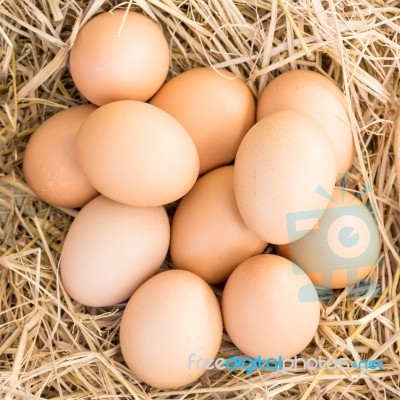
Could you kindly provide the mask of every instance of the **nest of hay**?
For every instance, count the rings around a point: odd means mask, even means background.
[[[99,0],[2,0],[0,4],[0,352],[0,395],[5,399],[273,399],[400,399],[400,329],[399,325],[400,227],[399,188],[396,184],[393,148],[393,128],[400,88],[400,5],[398,0],[335,1],[331,0],[248,0],[140,0],[123,2]],[[309,370],[300,367],[291,371],[258,371],[248,376],[244,371],[207,371],[197,383],[176,391],[156,390],[135,379],[123,362],[118,342],[119,324],[124,305],[104,309],[86,308],[70,299],[60,284],[58,265],[63,240],[76,211],[51,207],[37,199],[24,182],[21,167],[25,145],[30,135],[44,119],[63,108],[85,102],[72,83],[68,70],[68,52],[80,27],[95,14],[116,7],[141,11],[160,22],[170,42],[172,63],[170,76],[195,66],[225,67],[243,78],[256,97],[273,77],[288,69],[305,68],[317,71],[333,78],[344,91],[351,116],[357,155],[354,165],[347,178],[346,186],[373,206],[382,239],[382,255],[379,265],[368,278],[375,284],[355,296],[347,290],[335,291],[335,296],[322,304],[321,324],[315,337],[301,357],[347,357],[355,361],[377,359],[383,361],[383,370]],[[228,357],[240,354],[225,334],[218,357]]]

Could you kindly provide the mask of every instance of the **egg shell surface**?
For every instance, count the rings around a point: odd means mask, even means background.
[[[280,357],[285,358],[295,356],[307,347],[317,331],[320,315],[320,305],[315,288],[306,274],[297,266],[285,258],[270,254],[263,254],[252,257],[245,261],[236,268],[227,281],[222,298],[222,306],[224,325],[227,332],[232,341],[245,355],[255,358],[260,356],[264,359]]]
[[[155,273],[164,261],[169,246],[170,232],[169,220],[163,207],[137,207],[120,204],[100,195],[83,207],[71,225],[64,242],[60,265],[61,279],[66,290],[73,299],[87,306],[99,307],[112,306],[129,298],[139,285]]]
[[[170,252],[172,261],[175,267],[196,273],[210,284],[220,283],[226,280],[234,269],[244,260],[263,251],[268,244],[248,229],[241,217],[236,204],[233,186],[233,166],[224,166],[209,172],[200,177],[189,193],[181,200],[173,218],[171,229],[171,237]]]
[[[177,388],[193,382],[201,376],[205,371],[204,363],[194,364],[189,363],[191,356],[196,360],[200,358],[205,359],[209,358],[214,359],[221,343],[222,335],[222,320],[220,308],[217,299],[212,290],[201,278],[191,272],[179,270],[170,270],[158,274],[147,281],[133,294],[124,311],[122,318],[120,332],[120,339],[122,355],[134,375],[148,384],[158,388]]]
[[[332,144],[335,156],[337,169],[337,182],[351,168],[355,154],[355,150],[346,101],[343,94],[334,81],[317,72],[306,70],[291,70],[283,73],[271,81],[261,93],[257,106],[257,121],[275,112],[288,109],[304,113],[319,123],[324,130]]]
[[[177,75],[165,84],[149,102],[154,105],[166,111],[177,119],[186,129],[191,136],[199,153],[201,174],[217,167],[231,162],[234,158],[240,143],[246,133],[255,122],[255,115],[256,109],[254,97],[249,89],[243,81],[232,73],[223,69],[216,70],[208,68],[194,68]]]
[[[247,133],[240,146],[236,157],[234,169],[234,189],[239,211],[247,226],[257,235],[269,243],[282,244],[294,241],[305,235],[314,226],[326,207],[335,184],[336,166],[332,145],[321,127],[312,119],[306,115],[290,110],[275,112],[261,120]]]
[[[163,110],[149,104],[137,101],[126,100],[107,104],[99,108],[86,119],[79,130],[76,141],[78,160],[89,181],[98,191],[113,200],[130,205],[147,207],[163,205],[177,200],[189,191],[196,181],[199,170],[199,161],[196,148],[191,138],[181,124]]]
[[[69,63],[70,70],[74,83],[82,94],[92,102],[100,106],[110,102],[127,99],[145,101],[155,93],[163,83],[167,75],[169,67],[169,47],[161,29],[152,19],[136,12],[129,12],[125,15],[123,9],[99,14],[84,25],[79,32],[71,49]]]
[[[75,141],[78,130],[84,121],[97,107],[90,105],[81,105],[58,112],[43,122],[31,136],[25,150],[23,165],[24,176],[28,184],[39,198],[54,206],[72,208],[81,207],[98,194],[94,187],[89,183],[78,162],[75,147]]]

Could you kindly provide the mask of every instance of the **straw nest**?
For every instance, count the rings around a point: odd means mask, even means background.
[[[400,4],[398,0],[343,0],[267,0],[143,0],[119,2],[100,0],[2,0],[0,4],[0,122],[0,394],[5,399],[267,399],[400,399],[399,263],[400,211],[393,150],[393,127],[400,87]],[[315,337],[301,357],[347,357],[353,360],[378,359],[383,361],[385,369],[372,371],[344,370],[340,371],[296,369],[292,371],[256,372],[249,376],[243,371],[208,371],[199,382],[177,391],[155,390],[136,380],[123,362],[118,342],[119,322],[124,305],[105,309],[85,308],[70,299],[60,284],[58,265],[63,240],[76,211],[51,207],[37,199],[23,181],[21,166],[25,145],[30,135],[45,118],[62,109],[85,101],[73,86],[67,67],[68,52],[80,27],[94,14],[117,6],[144,12],[161,23],[170,41],[172,63],[170,77],[193,66],[211,65],[226,68],[244,78],[256,97],[273,77],[286,70],[300,68],[316,70],[333,78],[343,90],[351,113],[357,158],[347,180],[347,187],[372,205],[382,237],[382,258],[370,277],[372,283],[362,296],[351,296],[348,290],[337,291],[332,298],[321,306],[321,324]],[[219,356],[228,357],[239,354],[225,334]]]

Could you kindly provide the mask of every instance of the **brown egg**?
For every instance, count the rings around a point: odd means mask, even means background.
[[[81,105],[58,112],[45,121],[31,136],[25,151],[23,165],[24,175],[28,184],[39,198],[55,206],[73,208],[83,206],[98,193],[88,181],[77,162],[75,148],[75,138],[79,128],[83,122],[97,107],[90,105]]]
[[[283,73],[271,81],[264,90],[259,99],[257,109],[257,121],[275,112],[287,109],[305,113],[321,125],[332,144],[335,156],[337,168],[337,181],[351,168],[354,159],[355,151],[350,123],[345,99],[341,91],[333,81],[316,72],[304,70],[294,70]]]
[[[190,359],[213,359],[217,354],[222,338],[222,319],[219,304],[211,288],[199,277],[191,272],[178,270],[171,270],[156,275],[143,284],[133,295],[127,305],[122,317],[120,332],[120,339],[122,355],[134,375],[148,384],[158,388],[177,388],[193,382],[201,376],[205,370],[204,363],[191,364]]]
[[[250,91],[244,82],[229,71],[221,69],[217,71],[211,68],[194,68],[179,75],[168,81],[150,101],[154,105],[166,111],[176,118],[187,130],[195,142],[200,158],[200,174],[230,162],[234,159],[237,150],[242,139],[246,133],[255,122],[255,101]]]
[[[84,305],[98,307],[111,306],[128,299],[139,285],[155,273],[162,264],[168,250],[170,230],[167,214],[162,207],[144,208],[125,205],[113,201],[103,196],[98,196],[86,205],[79,213],[72,224],[64,242],[60,270],[63,285],[70,296]]]
[[[171,116],[164,111],[147,103],[126,100],[107,104],[97,109],[82,125],[77,137],[77,152],[80,165],[91,183],[99,192],[116,201],[126,204],[138,206],[159,206],[176,200],[188,192],[194,184],[198,175],[199,167],[198,155],[194,143],[184,128]]]
[[[306,235],[300,239],[290,244],[280,246],[279,250],[283,256],[290,259],[302,268],[314,283],[329,288],[345,288],[366,277],[376,264],[379,258],[380,248],[379,233],[374,219],[367,207],[360,202],[355,196],[340,188],[335,188],[327,208],[315,227]]]
[[[170,252],[173,263],[177,268],[192,271],[211,284],[218,283],[225,281],[233,270],[244,260],[263,251],[267,244],[248,229],[241,217],[237,208],[233,186],[233,166],[226,166],[214,170],[202,176],[187,195],[182,199],[177,209],[172,222]]]
[[[272,114],[258,122],[246,135],[239,148],[234,167],[234,184],[236,199],[241,216],[249,228],[256,234],[267,242],[277,244],[289,243],[302,237],[314,226],[326,207],[334,187],[336,172],[336,164],[331,144],[321,127],[307,115],[287,110]],[[312,212],[312,219],[307,215]]]
[[[75,84],[81,93],[92,102],[98,105],[102,105],[114,101],[128,99],[146,101],[160,88],[166,77],[169,67],[169,47],[161,29],[153,20],[141,14],[134,12],[128,12],[124,21],[124,10],[119,10],[100,14],[88,22],[80,31],[77,36],[70,53],[70,71]]]
[[[232,273],[227,282],[223,293],[222,306],[224,325],[227,332],[233,343],[246,355],[256,358],[260,355],[263,359],[283,357],[282,358],[295,356],[307,347],[317,330],[319,322],[319,302],[316,290],[307,275],[296,265],[282,257],[269,254],[263,254],[252,257],[245,261]]]

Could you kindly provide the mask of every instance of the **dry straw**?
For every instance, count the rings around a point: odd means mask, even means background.
[[[400,399],[399,261],[400,233],[399,191],[396,182],[393,148],[393,128],[400,88],[400,2],[396,0],[267,0],[142,0],[123,2],[96,0],[0,0],[0,345],[0,397],[5,399],[303,399]],[[59,110],[84,101],[72,84],[67,68],[68,52],[80,27],[95,13],[117,7],[142,11],[161,23],[170,41],[172,62],[171,76],[194,66],[210,65],[227,68],[245,79],[256,96],[272,78],[285,70],[303,68],[315,70],[333,78],[344,91],[351,116],[357,152],[357,160],[347,179],[347,187],[373,206],[382,238],[382,259],[369,278],[381,286],[377,296],[351,297],[346,290],[338,291],[332,301],[322,304],[322,321],[315,339],[301,355],[305,357],[348,357],[353,360],[378,359],[384,362],[382,371],[339,371],[298,369],[293,371],[257,372],[247,377],[244,372],[210,371],[197,383],[178,391],[160,391],[148,387],[134,378],[123,362],[118,343],[119,323],[123,306],[106,309],[85,308],[68,297],[59,281],[58,264],[63,240],[76,211],[53,208],[35,198],[22,179],[21,162],[27,138],[45,118]],[[225,335],[219,356],[228,357],[239,353]]]

